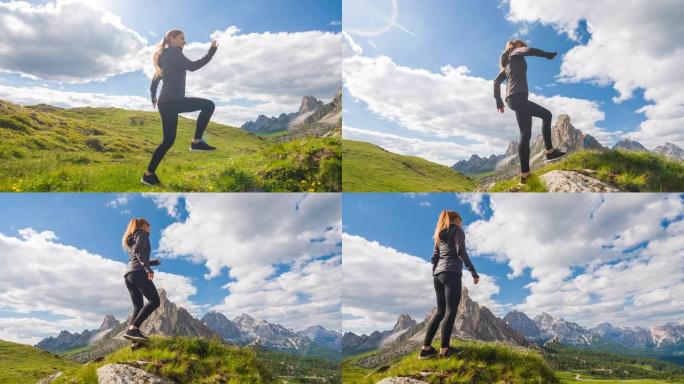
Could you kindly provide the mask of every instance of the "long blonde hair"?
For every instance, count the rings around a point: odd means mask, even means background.
[[[176,29],[170,29],[164,36],[164,37],[157,46],[157,48],[154,54],[152,59],[155,70],[154,78],[157,79],[162,76],[162,70],[158,63],[160,57],[162,53],[170,44],[170,40],[173,38],[184,32],[182,30]]]
[[[140,229],[145,226],[150,226],[149,222],[144,218],[134,218],[130,220],[126,230],[123,235],[122,240],[122,246],[125,250],[129,248],[127,241],[128,237],[138,229]]]
[[[500,58],[500,66],[503,71],[508,63],[509,56],[511,52],[515,49],[519,47],[526,47],[528,46],[526,42],[522,40],[517,39],[507,40],[507,42]]]
[[[460,226],[462,222],[461,216],[455,211],[442,210],[439,216],[433,237],[436,245],[438,245],[440,240],[439,237],[440,232],[444,230],[449,228],[449,225],[453,222]]]

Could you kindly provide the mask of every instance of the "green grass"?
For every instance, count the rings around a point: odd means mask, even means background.
[[[538,178],[542,174],[555,170],[561,170],[576,171],[583,174],[586,169],[594,171],[590,176],[614,186],[624,192],[679,192],[684,191],[684,163],[668,159],[663,156],[646,152],[637,152],[619,150],[603,152],[582,151],[569,154],[567,158],[534,171],[533,176],[524,187],[520,187],[517,178],[497,182],[489,191],[496,192],[518,191],[523,192],[545,192],[546,188]]]
[[[167,338],[153,337],[151,342],[146,346],[137,350],[133,351],[129,347],[125,347],[109,355],[102,361],[66,370],[62,376],[56,380],[55,384],[71,383],[73,381],[86,384],[97,384],[96,369],[106,364],[125,363],[136,365],[135,362],[144,361],[138,367],[156,375],[170,379],[180,383],[229,383],[233,384],[252,383],[275,383],[276,381],[272,373],[266,369],[253,350],[244,347],[228,346],[217,340],[208,340],[196,338],[185,338],[181,337]]]
[[[662,384],[681,383],[681,381],[674,381],[650,379],[635,379],[631,380],[619,379],[605,379],[595,378],[580,371],[575,372],[565,371],[560,372],[556,372],[556,374],[560,379],[560,384],[575,383],[584,383],[607,384]],[[580,375],[578,381],[577,378],[578,373]]]
[[[0,383],[5,384],[14,384],[33,383],[56,372],[74,368],[79,366],[75,363],[45,351],[26,345],[9,342],[0,340]]]
[[[539,353],[531,350],[524,350],[489,342],[466,342],[453,340],[454,346],[462,347],[465,351],[459,356],[446,359],[438,359],[418,360],[418,351],[405,356],[393,363],[385,370],[374,370],[358,367],[353,364],[361,358],[356,356],[346,359],[343,363],[343,382],[353,384],[368,384],[375,383],[383,378],[397,376],[420,378],[434,384],[479,383],[532,383],[547,384],[560,383],[553,372],[546,364]],[[428,373],[424,377],[421,373]]]
[[[418,157],[395,154],[369,143],[349,140],[342,140],[343,172],[343,191],[348,192],[420,192],[461,191],[465,192],[474,190],[476,183],[470,178],[448,167],[434,163]]]
[[[113,108],[85,108],[63,109],[42,105],[31,107],[23,107],[0,101],[0,191],[106,191],[110,192],[165,191],[341,191],[341,140],[334,138],[306,138],[284,143],[277,143],[234,127],[210,123],[205,134],[207,141],[219,149],[214,152],[192,152],[187,149],[194,133],[195,120],[180,118],[176,141],[165,157],[157,171],[163,185],[153,188],[142,185],[139,180],[162,136],[159,115],[155,112],[131,111]]]

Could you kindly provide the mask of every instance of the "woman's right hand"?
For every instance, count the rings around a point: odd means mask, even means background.
[[[149,272],[147,275],[148,279],[151,281],[153,280],[154,276],[154,272]]]
[[[153,109],[156,108],[157,102],[157,98],[153,98],[152,101]]]
[[[479,277],[473,277],[474,284],[477,285],[479,282]]]
[[[497,108],[498,112],[503,113],[504,113],[504,107],[502,106],[503,107],[499,107]]]
[[[215,40],[213,40],[211,44],[211,49],[212,49],[216,50],[218,47],[218,42]]]

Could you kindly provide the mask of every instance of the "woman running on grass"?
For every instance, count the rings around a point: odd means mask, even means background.
[[[161,117],[163,130],[163,141],[156,149],[141,182],[150,185],[158,185],[160,181],[155,172],[163,157],[173,144],[175,140],[178,122],[178,113],[200,111],[196,124],[196,128],[194,138],[191,143],[190,150],[197,151],[208,151],[217,149],[202,141],[202,136],[214,111],[215,106],[213,102],[207,99],[189,97],[185,97],[186,71],[195,71],[201,68],[209,62],[217,50],[219,44],[214,40],[207,54],[202,58],[196,61],[191,61],[183,54],[182,50],[185,44],[185,39],[183,31],[174,29],[167,32],[164,38],[159,44],[157,50],[153,56],[153,63],[156,70],[150,88],[153,107],[158,106]],[[158,85],[163,79],[163,83],[159,99],[157,99],[157,91]]]
[[[439,353],[431,346],[441,321],[441,348],[438,356],[448,357],[459,352],[456,348],[450,348],[450,340],[461,296],[461,277],[464,264],[471,274],[476,285],[479,281],[479,276],[470,260],[465,247],[465,236],[460,215],[456,212],[443,210],[439,216],[434,235],[434,247],[432,259],[433,271],[433,282],[437,300],[437,310],[433,315],[428,325],[423,344],[419,356],[420,360],[434,357]]]
[[[525,183],[530,174],[530,167],[529,163],[532,116],[542,118],[542,132],[546,150],[545,154],[548,161],[559,159],[567,153],[553,148],[551,136],[551,125],[552,115],[549,110],[533,102],[528,100],[527,65],[524,56],[531,56],[545,57],[552,60],[557,54],[556,52],[547,52],[534,48],[529,48],[525,42],[520,40],[509,40],[500,59],[500,72],[494,81],[494,93],[497,109],[500,113],[504,113],[504,105],[500,93],[500,84],[505,80],[507,81],[505,102],[515,112],[520,132],[519,153],[521,169],[520,182]]]
[[[141,325],[160,305],[160,300],[157,290],[153,281],[154,273],[150,266],[159,265],[160,260],[150,260],[151,248],[149,237],[151,226],[145,218],[132,218],[122,238],[122,246],[128,252],[129,260],[126,272],[124,276],[126,286],[129,292],[134,307],[130,325],[123,337],[134,341],[146,341],[150,339],[139,330]],[[143,297],[147,298],[148,302],[144,304]]]

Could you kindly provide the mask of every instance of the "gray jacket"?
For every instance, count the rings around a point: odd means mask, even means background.
[[[129,261],[127,267],[126,275],[134,271],[143,270],[148,273],[152,273],[153,271],[150,267],[150,261],[151,247],[149,239],[149,233],[143,230],[139,229],[128,236],[127,240]]]
[[[197,61],[190,61],[182,52],[182,48],[178,47],[169,47],[163,51],[159,58],[158,63],[162,70],[162,77],[158,78],[153,78],[150,89],[152,100],[155,99],[159,82],[163,80],[162,89],[158,101],[160,103],[167,101],[181,99],[185,97],[186,71],[195,71],[201,68],[211,60],[216,51],[216,48],[210,48],[207,54]]]
[[[501,99],[500,86],[503,81],[506,80],[506,99],[510,96],[517,93],[528,93],[527,72],[527,65],[524,56],[533,56],[544,57],[551,59],[557,54],[550,52],[546,52],[540,49],[525,47],[521,47],[515,49],[509,53],[506,66],[497,76],[494,81],[494,97],[496,100],[497,108],[503,107],[503,100]]]
[[[439,243],[435,245],[432,256],[433,276],[443,272],[455,272],[461,275],[464,264],[471,273],[473,277],[479,277],[467,253],[465,243],[465,235],[462,229],[458,226],[451,224],[448,229],[442,230],[439,235]]]

